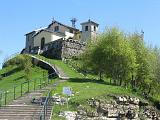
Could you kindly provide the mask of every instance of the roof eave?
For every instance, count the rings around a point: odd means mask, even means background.
[[[80,30],[76,28],[74,28],[72,27],[61,23],[57,21],[56,21],[52,22],[52,23],[48,25],[48,29],[52,24],[57,23],[58,23],[58,24],[68,28],[71,29],[78,31]]]

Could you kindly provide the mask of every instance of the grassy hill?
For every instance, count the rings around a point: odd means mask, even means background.
[[[16,68],[17,67],[11,68],[10,66],[5,68],[1,70],[0,69],[0,73],[1,75],[6,73],[6,74],[10,72],[10,71],[14,71],[14,72],[9,75],[6,75],[8,76],[2,78],[0,81],[0,89],[3,90],[8,90],[12,88],[13,88],[14,85],[18,86],[19,85],[24,82],[25,82],[24,75],[24,70],[17,71],[15,70]],[[38,67],[33,67],[31,71],[32,71],[31,74],[32,78],[31,76],[31,79],[35,79],[41,77],[43,77],[44,71],[46,75],[47,73],[47,71],[42,69]]]
[[[77,105],[81,104],[82,105],[88,107],[86,104],[86,101],[91,98],[100,98],[108,101],[112,98],[110,98],[106,95],[110,94],[119,95],[123,95],[134,96],[139,98],[142,99],[137,93],[135,93],[130,89],[129,88],[127,89],[123,87],[111,85],[107,81],[100,81],[98,80],[98,76],[88,75],[84,76],[76,71],[70,66],[61,61],[62,60],[49,59],[42,56],[36,55],[38,57],[61,68],[70,78],[69,80],[62,82],[59,83],[56,88],[53,92],[53,96],[55,94],[66,97],[66,96],[62,94],[63,87],[71,87],[74,94],[75,95],[70,97],[70,101],[67,108],[67,105],[62,106],[60,105],[55,105],[53,109],[54,109],[53,115],[53,119],[56,120],[63,120],[64,118],[58,116],[58,113],[61,111],[66,111],[71,110],[75,111],[77,109]]]
[[[40,67],[32,66],[29,80],[30,81],[26,81],[26,79],[24,77],[25,73],[23,69],[18,69],[20,68],[16,65],[10,65],[0,70],[0,95],[2,96],[0,104],[1,105],[9,103],[10,102],[14,99],[14,92],[15,94],[15,98],[16,98],[29,91],[27,90],[29,89],[30,91],[32,90],[41,88],[38,86],[47,80],[45,79],[47,78],[42,78],[45,76],[43,75],[48,75],[48,71],[41,68]],[[5,96],[7,96],[6,101],[6,103],[5,102]],[[28,83],[29,82],[29,87],[28,87]],[[7,92],[7,95],[6,94]]]
[[[63,70],[70,78],[69,80],[61,82],[59,79],[57,79],[59,82],[55,90],[53,91],[52,95],[57,94],[61,96],[68,97],[62,94],[63,87],[71,87],[74,94],[75,95],[70,97],[70,101],[68,105],[60,106],[62,105],[55,105],[54,107],[53,116],[54,120],[63,120],[63,118],[59,117],[58,115],[59,111],[76,110],[77,106],[80,104],[87,107],[86,101],[91,98],[100,98],[109,101],[111,98],[106,95],[110,94],[119,95],[123,95],[134,96],[139,98],[142,99],[141,96],[134,92],[129,89],[119,86],[115,86],[110,84],[106,81],[100,81],[98,80],[98,76],[88,75],[84,76],[76,71],[71,67],[60,60],[50,59],[46,58],[42,56],[36,55],[36,57],[38,57],[48,62],[57,66]],[[24,81],[25,83],[24,74],[24,70],[19,70],[18,71],[17,66],[9,66],[5,68],[1,70],[0,69],[0,74],[4,76],[5,73],[9,74],[5,77],[3,77],[0,81],[0,88],[5,91],[8,90],[12,92],[13,92],[13,86],[18,85],[20,86]],[[31,79],[42,78],[44,73],[47,74],[47,71],[42,69],[38,67],[32,67],[31,78]],[[33,82],[31,84],[31,88],[29,89],[33,89]],[[27,86],[25,87],[24,85],[24,90],[25,88],[27,92]],[[19,93],[20,93],[20,88],[17,88]],[[12,73],[10,74],[7,73]]]

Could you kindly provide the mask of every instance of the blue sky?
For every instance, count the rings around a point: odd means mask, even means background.
[[[25,46],[25,33],[29,32],[35,29],[46,26],[50,23],[53,17],[57,20],[65,24],[71,25],[70,19],[75,16],[78,20],[77,27],[80,28],[80,23],[85,21],[89,19],[89,18],[99,23],[100,27],[99,26],[100,31],[104,31],[105,27],[117,26],[126,32],[132,32],[136,31],[140,32],[143,28],[145,43],[155,45],[160,47],[160,38],[159,34],[160,24],[160,0],[1,0],[0,3],[0,51],[3,51],[0,55],[0,65],[5,58],[13,54],[22,50]]]

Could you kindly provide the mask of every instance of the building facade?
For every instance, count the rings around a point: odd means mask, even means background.
[[[89,40],[93,40],[96,39],[96,38],[98,34],[98,26],[100,25],[94,22],[89,19],[87,22],[81,23],[82,27],[82,34],[81,41],[86,42]]]
[[[50,57],[63,59],[64,58],[69,58],[73,56],[79,55],[84,49],[85,45],[87,42],[87,41],[96,39],[98,30],[98,24],[94,22],[89,19],[87,22],[85,22],[81,23],[82,29],[81,31],[78,29],[77,28],[66,25],[54,20],[52,23],[47,26],[47,27],[35,30],[26,34],[26,43],[25,48],[23,51],[23,53],[37,54],[42,54],[47,56]]]

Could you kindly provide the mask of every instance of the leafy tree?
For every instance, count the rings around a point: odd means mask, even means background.
[[[128,83],[131,78],[131,76],[134,71],[135,61],[134,52],[131,48],[129,43],[123,32],[116,28],[110,28],[112,29],[107,29],[106,32],[105,32],[96,39],[98,40],[92,41],[91,41],[90,45],[89,43],[86,50],[83,56],[83,59],[85,66],[94,71],[95,73],[99,73],[101,80],[101,76],[103,72],[106,76],[107,76],[113,79],[115,84],[123,85],[122,84],[123,81],[125,84]]]
[[[31,71],[32,64],[31,60],[31,56],[30,58],[29,56],[24,54],[19,54],[21,55],[18,55],[10,60],[6,63],[6,66],[12,66],[13,68],[14,65],[18,65],[17,66],[20,70],[24,70],[24,78],[27,80],[29,80]]]
[[[31,61],[31,57],[27,56],[28,55],[23,55],[24,59],[24,61],[22,62],[24,70],[25,76],[24,74],[24,78],[28,81],[30,78],[31,73],[30,75],[31,72],[32,62]]]
[[[147,97],[149,94],[153,94],[152,95],[156,93],[158,89],[157,89],[159,85],[159,80],[160,72],[159,74],[160,68],[160,61],[159,50],[157,49],[150,48],[146,46],[143,40],[141,39],[140,34],[136,33],[135,33],[130,36],[129,37],[130,41],[129,39],[131,45],[134,50],[136,54],[136,58],[137,70],[136,75],[134,75],[133,81],[134,88],[136,87],[140,89],[142,93],[143,92]]]
[[[149,60],[151,69],[150,74],[152,75],[150,79],[151,79],[149,84],[148,86],[149,90],[148,88],[148,94],[156,95],[158,93],[159,95],[160,91],[159,89],[160,85],[160,50],[157,48],[153,48],[155,49],[150,49],[150,55],[151,53],[150,57],[151,56]]]

